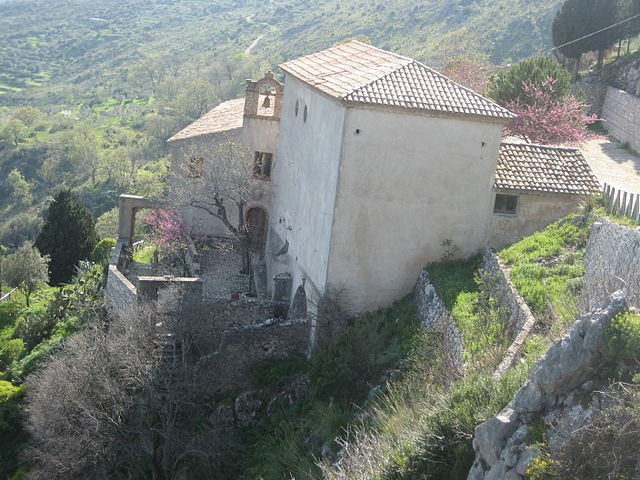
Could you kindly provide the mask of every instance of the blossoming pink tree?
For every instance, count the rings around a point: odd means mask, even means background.
[[[162,257],[165,262],[174,266],[180,266],[186,276],[188,275],[186,258],[186,254],[189,243],[189,235],[180,212],[177,208],[172,207],[168,208],[152,210],[141,220],[153,228],[153,242],[163,249]]]
[[[505,134],[521,138],[530,143],[547,144],[574,144],[600,137],[588,131],[587,126],[600,120],[596,115],[590,115],[586,113],[588,106],[573,96],[569,96],[559,99],[553,99],[553,87],[555,80],[551,78],[540,84],[523,84],[523,89],[526,95],[525,99],[508,103],[504,106],[519,116],[511,121],[505,126]]]
[[[171,208],[151,210],[143,219],[144,222],[152,227],[155,235],[155,240],[157,244],[163,247],[173,247],[177,244],[181,244],[186,243],[187,233],[182,217],[178,209],[171,207]]]

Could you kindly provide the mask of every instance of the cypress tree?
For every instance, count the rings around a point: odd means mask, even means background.
[[[98,241],[93,218],[91,214],[72,190],[62,190],[55,195],[48,211],[45,223],[36,241],[35,245],[42,254],[49,255],[51,259],[49,265],[50,281],[51,285],[59,285],[70,281],[80,260],[87,259]]]
[[[597,31],[614,24],[618,18],[617,7],[617,2],[612,0],[566,0],[561,9],[557,12],[552,25],[552,37],[554,45],[566,56],[576,60],[576,73],[582,54],[595,50],[599,50],[599,66],[602,62],[604,50],[616,42],[617,30],[612,28],[596,34]],[[588,35],[588,37],[574,42],[568,45],[564,44]]]

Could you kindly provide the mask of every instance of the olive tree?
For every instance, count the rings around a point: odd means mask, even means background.
[[[49,257],[45,255],[41,255],[31,242],[25,242],[21,248],[1,260],[2,264],[0,269],[3,279],[9,286],[19,288],[24,294],[27,306],[30,306],[30,296],[38,287],[48,282],[48,269]]]

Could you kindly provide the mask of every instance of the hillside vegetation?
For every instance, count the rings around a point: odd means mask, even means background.
[[[120,94],[131,97],[131,77],[139,60],[150,56],[171,54],[205,69],[214,60],[225,60],[236,54],[243,54],[256,38],[261,37],[250,53],[273,63],[325,48],[348,37],[365,36],[375,45],[425,60],[437,67],[442,65],[442,59],[462,50],[466,53],[486,53],[497,63],[515,61],[550,47],[550,23],[560,0],[527,1],[445,0],[385,2],[381,0],[340,2],[336,0],[272,0],[264,2],[223,0],[213,3],[203,0],[143,0],[94,2],[87,0],[34,0],[0,3],[0,92],[5,103],[71,104],[78,93],[87,93],[96,88],[105,88],[109,95]]]

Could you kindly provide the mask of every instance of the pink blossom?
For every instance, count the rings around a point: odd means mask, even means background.
[[[521,138],[528,142],[542,144],[561,144],[566,143],[573,144],[600,137],[590,132],[585,126],[602,120],[595,115],[589,115],[585,113],[589,106],[572,96],[555,100],[553,96],[554,79],[550,78],[539,85],[523,83],[523,89],[527,98],[507,103],[505,107],[519,116],[507,124],[505,128],[505,134]]]
[[[161,209],[153,210],[144,217],[142,221],[153,227],[156,238],[156,242],[163,247],[174,247],[183,242],[187,236],[186,229],[181,214],[177,208],[169,208],[167,209]]]

